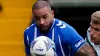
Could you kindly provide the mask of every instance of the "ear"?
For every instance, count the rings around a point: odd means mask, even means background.
[[[54,10],[51,10],[51,13],[54,17]]]

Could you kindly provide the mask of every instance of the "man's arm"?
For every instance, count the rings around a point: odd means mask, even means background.
[[[76,54],[75,52],[75,56],[96,56],[96,54],[93,48],[87,43],[85,43],[77,52]]]

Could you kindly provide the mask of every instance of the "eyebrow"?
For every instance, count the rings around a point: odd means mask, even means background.
[[[90,22],[90,27],[94,28],[93,27],[92,24]]]
[[[48,14],[45,14],[41,16],[46,16]]]
[[[45,14],[41,16],[46,16],[48,14]],[[36,17],[41,17],[39,16],[33,16]]]
[[[96,27],[96,28],[92,26],[91,22],[90,24],[90,27],[94,29],[95,30],[100,30],[100,29]]]

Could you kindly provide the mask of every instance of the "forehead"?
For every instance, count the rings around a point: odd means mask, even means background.
[[[100,24],[96,24],[92,22],[91,21],[90,26],[92,26],[94,28],[99,28],[100,30]]]
[[[31,12],[33,12],[33,15],[42,15],[47,14],[50,10],[46,7],[39,9],[35,9]]]

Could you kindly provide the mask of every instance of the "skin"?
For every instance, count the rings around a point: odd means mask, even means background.
[[[74,55],[75,56],[96,56],[96,54],[94,50],[89,44],[85,43]]]
[[[37,10],[33,10],[34,19],[38,26],[41,30],[42,31],[48,31],[49,28],[52,23],[54,15],[53,11],[48,9],[49,8],[45,7]],[[80,56],[78,55],[83,56],[95,56],[95,53],[91,46],[88,45],[90,44],[85,44],[78,50],[76,55],[77,55]]]
[[[100,43],[100,24],[97,24],[93,23],[93,20],[91,20],[90,27],[90,34],[91,40],[90,38],[91,42],[92,42],[96,45],[99,45]]]
[[[37,25],[41,31],[43,33],[49,32],[48,31],[50,28],[52,24],[54,16],[54,14],[53,10],[48,9],[48,7],[44,7],[40,9],[34,9],[33,12],[33,16],[35,21]]]
[[[91,42],[92,42],[96,45],[100,45],[100,11],[95,11],[97,12],[94,12],[91,16],[90,29],[90,38]]]
[[[54,11],[49,8],[45,6],[37,9],[33,9],[32,11],[34,19],[34,20],[36,23],[38,27],[42,33],[47,33],[49,30],[53,22],[54,16]],[[75,54],[77,56],[96,56],[94,51],[92,47],[88,44],[85,44],[81,47],[80,48]],[[31,55],[27,55],[25,56],[29,56]]]

